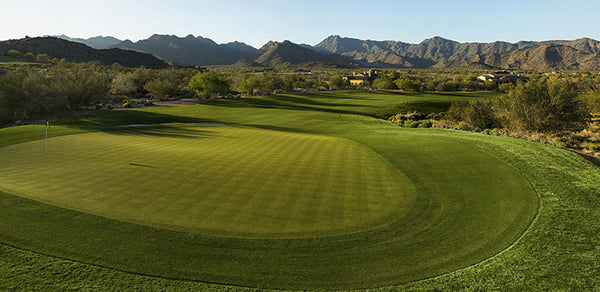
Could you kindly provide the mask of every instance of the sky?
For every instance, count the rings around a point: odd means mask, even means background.
[[[600,1],[593,0],[501,0],[497,1],[481,0],[410,0],[372,0],[366,1],[346,0],[342,1],[324,0],[257,0],[253,1],[213,0],[146,0],[23,0],[15,1],[1,0],[0,21],[0,40],[39,36],[64,34],[71,37],[87,38],[100,35],[135,41],[147,38],[153,34],[168,34],[183,37],[190,34],[211,39],[218,43],[240,41],[258,48],[271,40],[278,41],[289,40],[293,42],[314,45],[330,35],[373,40],[391,40],[416,43],[435,36],[439,36],[461,42],[487,42],[500,41],[517,42],[521,40],[535,41],[564,39],[569,40],[585,37],[600,40],[600,27],[597,20],[600,9]]]

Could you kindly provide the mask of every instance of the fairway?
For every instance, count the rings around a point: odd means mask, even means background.
[[[98,112],[77,118],[78,131],[67,125],[50,129],[57,133],[48,140],[49,150],[45,153],[43,140],[26,138],[35,135],[24,128],[20,136],[10,129],[13,142],[0,148],[0,201],[5,207],[0,210],[0,231],[5,243],[42,253],[137,274],[229,285],[283,289],[344,289],[384,287],[428,278],[473,265],[501,252],[516,241],[530,225],[538,209],[538,195],[520,168],[505,157],[515,144],[510,139],[435,129],[403,129],[374,117],[422,103],[433,112],[447,106],[451,100],[476,98],[480,96],[429,95],[416,96],[357,93],[339,94],[332,93],[220,101],[190,106],[158,107],[130,111]],[[193,119],[224,124],[216,125],[192,123],[158,124]],[[139,122],[152,126],[128,126]]]

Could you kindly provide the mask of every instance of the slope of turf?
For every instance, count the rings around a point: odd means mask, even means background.
[[[193,106],[153,108],[130,112],[134,117],[143,111],[145,123],[151,123],[152,116],[171,116],[224,122],[228,126],[176,125],[148,129],[116,128],[112,113],[96,113],[75,121],[96,133],[51,138],[51,144],[69,149],[59,156],[67,169],[34,187],[19,181],[19,177],[34,178],[35,166],[49,168],[50,162],[31,162],[42,155],[30,154],[28,160],[18,156],[20,151],[40,149],[40,140],[0,148],[0,156],[10,162],[5,171],[20,173],[0,179],[0,189],[45,202],[49,205],[4,193],[0,199],[5,208],[0,209],[2,239],[5,243],[63,257],[137,273],[237,285],[279,288],[353,288],[386,286],[434,276],[476,263],[499,252],[516,240],[529,225],[537,209],[537,197],[527,179],[530,169],[522,162],[514,163],[507,154],[512,147],[525,148],[509,139],[430,129],[402,129],[385,122],[359,115],[374,115],[433,99],[432,103],[444,105],[449,101],[470,96],[413,96],[374,94],[332,94],[293,96],[215,102]],[[207,185],[188,183],[191,179],[182,179],[179,185],[154,192],[155,187],[138,178],[143,177],[161,184],[152,167],[163,167],[176,170],[166,174],[168,180],[180,176],[193,165],[213,174],[202,180]],[[205,215],[204,202],[224,210],[225,217],[210,217],[210,224],[181,215],[186,205]],[[238,190],[217,174],[235,174],[241,168],[242,177],[253,177],[257,180],[244,180],[246,193],[239,197],[230,193]],[[215,162],[203,164],[184,160],[191,156],[210,160],[221,147],[236,149],[233,145],[252,150],[223,150],[226,165]],[[95,157],[116,157],[106,166],[110,171],[87,173],[76,164],[103,164]],[[327,178],[316,186],[306,182],[326,174],[340,179],[334,184]],[[329,203],[313,203],[309,197],[316,191],[331,199]],[[277,218],[262,228],[243,221],[262,225],[261,211]],[[39,185],[54,187],[53,180],[63,180],[53,195],[47,195]],[[261,191],[281,193],[273,202],[278,208],[266,205],[270,196],[256,193]],[[171,202],[180,193],[192,193],[199,187],[206,188],[180,202]],[[306,215],[319,224],[303,224],[302,210],[313,210]],[[385,204],[366,205],[374,211],[365,212],[360,203],[383,200]],[[243,169],[252,163],[265,170],[252,173]],[[247,157],[252,151],[265,152],[274,147],[270,155]],[[125,193],[120,196],[112,193],[106,180]],[[237,210],[241,214],[238,220],[226,222]],[[217,193],[226,188],[211,204],[210,193]],[[57,198],[61,188],[70,190],[63,198]],[[224,195],[223,205],[234,203],[229,210],[218,203]],[[339,170],[320,169],[329,165],[338,165]],[[142,207],[154,212],[135,214]],[[80,197],[78,189],[93,190]],[[174,208],[161,210],[162,201]],[[77,177],[86,183],[70,185]],[[205,173],[190,171],[195,178]],[[319,221],[318,216],[330,216],[328,220]],[[131,171],[143,172],[141,176],[134,176]],[[280,180],[270,180],[273,175],[280,175]],[[202,151],[208,151],[212,155],[201,156]],[[276,213],[278,209],[288,210],[283,214]],[[123,119],[121,111],[115,119]],[[298,207],[301,212],[289,212]]]

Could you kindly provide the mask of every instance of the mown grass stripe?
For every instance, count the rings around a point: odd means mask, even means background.
[[[248,286],[309,289],[343,289],[386,286],[415,280],[465,267],[495,254],[514,241],[528,224],[536,204],[535,196],[521,175],[522,169],[502,167],[507,159],[500,159],[464,134],[432,130],[405,130],[377,120],[353,115],[340,116],[348,108],[339,104],[355,104],[351,112],[375,115],[396,110],[398,103],[424,98],[404,95],[361,95],[339,93],[310,96],[326,104],[294,107],[295,98],[283,99],[286,107],[265,108],[270,102],[280,102],[275,98],[225,101],[186,107],[153,108],[131,111],[131,115],[152,119],[204,117],[211,120],[227,121],[228,126],[219,127],[180,125],[138,129],[105,129],[92,135],[111,142],[98,148],[98,153],[109,153],[114,160],[127,160],[123,165],[97,163],[128,176],[111,178],[122,186],[103,187],[95,208],[112,201],[111,192],[121,191],[120,196],[131,198],[134,193],[122,185],[134,185],[137,180],[150,180],[149,186],[178,193],[174,200],[162,193],[135,196],[149,204],[135,200],[119,202],[121,210],[143,210],[163,222],[162,229],[121,222],[24,200],[18,209],[19,217],[1,226],[6,238],[37,250],[140,273]],[[185,224],[184,216],[195,217],[189,211],[189,199],[195,199],[196,207],[217,206],[218,210],[209,217],[188,219],[206,229],[173,232],[164,228],[178,229],[166,223]],[[126,114],[94,113],[93,121],[116,125]],[[165,168],[164,177],[131,165],[130,162]],[[328,227],[324,230],[302,233],[302,227]],[[210,176],[199,166],[203,163],[215,167]],[[236,173],[235,182],[218,173]],[[314,189],[304,180],[321,181]],[[90,188],[99,184],[86,182],[78,187]],[[393,195],[412,193],[417,196],[398,198]],[[203,215],[211,212],[210,208],[196,209]],[[77,175],[77,164],[66,165]],[[180,209],[167,206],[179,200]],[[251,222],[254,227],[233,230]],[[255,224],[265,219],[265,230]],[[240,146],[221,150],[223,144]],[[2,147],[0,156],[13,150]],[[302,152],[293,151],[292,145],[302,147]],[[434,95],[432,101],[448,100]],[[328,194],[311,196],[315,190]],[[513,145],[509,141],[497,151]],[[151,160],[129,161],[152,156]],[[377,224],[364,218],[378,218]],[[307,216],[315,218],[312,222],[303,219]],[[26,224],[39,219],[41,224]],[[515,185],[503,184],[514,179]],[[46,211],[39,214],[36,206]],[[308,222],[302,226],[293,222]],[[190,182],[195,178],[202,183]]]

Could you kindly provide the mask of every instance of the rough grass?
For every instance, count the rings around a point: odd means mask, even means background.
[[[374,114],[377,106],[392,107],[391,103],[404,104],[397,95],[367,95],[363,101],[359,95],[335,93],[324,96],[300,96],[310,101],[278,101],[273,98],[244,101],[223,101],[205,105],[148,109],[143,111],[149,114],[193,117],[226,122],[233,127],[295,133],[308,133],[348,139],[377,153],[409,177],[415,186],[418,196],[409,213],[386,227],[350,235],[310,239],[229,239],[169,231],[120,222],[53,207],[10,195],[2,195],[2,239],[19,246],[87,262],[95,262],[125,270],[197,278],[190,271],[206,271],[201,277],[210,277],[217,282],[250,286],[304,288],[351,288],[388,286],[408,281],[406,285],[380,289],[384,290],[495,289],[512,289],[597,288],[598,252],[594,242],[598,242],[598,169],[582,158],[553,147],[511,139],[432,129],[401,129],[384,122],[354,114]],[[1,288],[61,289],[72,288],[98,290],[153,290],[244,289],[232,287],[141,276],[49,257],[5,246],[1,251],[0,270],[4,276]],[[535,211],[536,201],[529,184],[541,198],[541,206],[534,224],[515,245],[481,264],[468,266],[491,256],[512,243],[528,225]],[[90,115],[83,125],[95,121],[95,130],[111,119],[109,114]],[[439,277],[418,282],[409,281],[450,272]]]

